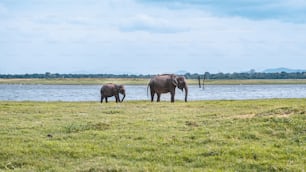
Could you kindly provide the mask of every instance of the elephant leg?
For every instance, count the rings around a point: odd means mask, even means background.
[[[151,102],[155,101],[154,100],[154,96],[155,94],[154,90],[151,89],[151,93],[150,91],[151,95]]]
[[[171,102],[174,102],[175,92],[176,91],[174,91],[170,93],[171,95]]]
[[[108,103],[108,99],[109,98],[105,97],[105,102]]]
[[[117,95],[115,95],[116,102],[117,104],[119,100],[119,96]]]
[[[121,103],[120,99],[120,95],[118,93],[118,102]]]
[[[101,97],[101,101],[99,102],[103,103],[103,101],[104,97],[102,95]]]
[[[157,102],[160,102],[160,99],[161,93],[157,93]]]
[[[122,103],[124,98],[123,97],[120,101],[120,95],[118,95],[118,102],[121,103]]]

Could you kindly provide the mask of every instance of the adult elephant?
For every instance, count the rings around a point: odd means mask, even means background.
[[[173,74],[161,74],[163,75],[158,75],[152,78],[151,79],[149,82],[148,87],[150,87],[151,98],[151,102],[155,101],[154,100],[154,95],[157,94],[157,102],[161,101],[160,100],[160,97],[162,93],[166,93],[170,92],[171,96],[171,102],[174,102],[175,91],[176,87],[177,87],[183,91],[184,88],[185,90],[185,102],[187,102],[188,88],[187,81],[186,83],[185,77],[181,76],[177,76]]]
[[[115,96],[116,102],[116,103],[121,102],[123,102],[124,99],[126,95],[125,93],[125,89],[123,85],[119,85],[111,83],[109,83],[104,85],[103,85],[100,91],[101,95],[101,103],[103,103],[103,99],[105,98],[105,101],[107,104],[108,100],[108,96],[109,97]],[[123,95],[123,97],[121,101],[120,100],[120,98],[119,93]]]

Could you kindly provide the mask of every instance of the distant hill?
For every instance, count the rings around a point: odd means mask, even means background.
[[[273,68],[264,70],[263,73],[279,73],[283,72],[290,73],[305,72],[306,72],[306,70],[298,69],[292,69],[286,68],[280,67],[282,68]]]

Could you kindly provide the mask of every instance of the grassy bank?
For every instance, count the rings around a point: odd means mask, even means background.
[[[136,85],[146,84],[148,83],[148,79],[128,78],[79,78],[57,78],[55,79],[0,79],[0,84],[38,84],[61,85],[67,84],[68,85],[101,85],[105,83],[115,83],[119,84]]]
[[[153,103],[142,101],[132,101],[119,104],[114,103],[102,104],[95,102],[0,102],[0,170],[33,171],[305,171],[306,158],[306,99],[274,99],[272,100],[220,101],[211,101],[177,102],[173,103],[167,102]]]
[[[105,83],[113,83],[129,85],[144,85],[148,84],[149,80],[150,79],[132,78],[72,78],[58,78],[54,79],[0,79],[0,84],[55,84],[63,84],[74,85],[78,84],[83,85],[101,85]],[[245,80],[205,80],[204,84],[211,85],[237,85],[241,84],[245,85],[264,84],[306,84],[306,79],[298,79],[300,80],[294,79],[260,79],[256,80],[252,79],[249,79]],[[186,81],[190,84],[194,85],[198,85],[198,80],[194,79],[190,79]]]

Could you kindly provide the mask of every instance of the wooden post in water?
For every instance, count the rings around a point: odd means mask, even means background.
[[[199,74],[198,79],[199,88],[201,88],[201,78]]]
[[[203,86],[202,84],[203,91],[205,89],[204,84],[205,78],[205,74],[204,72],[203,79]]]

